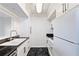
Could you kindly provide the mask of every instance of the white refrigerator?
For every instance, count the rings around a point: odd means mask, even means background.
[[[53,20],[52,21],[53,26],[54,30],[53,34],[54,32],[54,41],[53,45],[54,43],[53,47],[53,51],[55,55],[62,56],[75,56],[79,55],[79,6],[76,6],[76,7],[68,11],[63,15]]]

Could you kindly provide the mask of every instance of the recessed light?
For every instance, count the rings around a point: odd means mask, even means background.
[[[42,3],[36,3],[36,9],[38,13],[41,13],[42,11]]]

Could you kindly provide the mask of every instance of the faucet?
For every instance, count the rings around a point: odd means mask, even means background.
[[[10,37],[13,35],[11,34],[15,32],[17,36],[17,31],[15,30],[11,30],[10,33]]]
[[[15,30],[11,30],[10,33],[10,40],[14,39],[12,37],[12,33],[16,33],[17,36],[17,31]]]

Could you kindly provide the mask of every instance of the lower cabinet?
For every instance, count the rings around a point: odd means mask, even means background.
[[[50,38],[48,38],[47,43],[48,50],[51,57],[53,55],[52,50],[53,52],[53,45],[54,43],[52,39]]]
[[[17,56],[27,56],[27,54],[30,48],[29,44],[29,40],[27,40],[27,41],[20,45],[17,49]]]

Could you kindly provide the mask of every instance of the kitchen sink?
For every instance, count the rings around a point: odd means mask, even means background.
[[[0,39],[0,44],[11,41],[15,39],[15,38],[19,38],[19,35],[11,37],[8,38],[5,38],[1,40]]]

